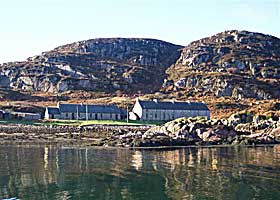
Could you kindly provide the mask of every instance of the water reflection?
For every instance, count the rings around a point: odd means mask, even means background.
[[[206,199],[277,199],[280,194],[279,190],[280,180],[276,177],[280,177],[280,145],[269,147],[245,147],[201,148],[188,148],[173,150],[140,150],[77,148],[59,148],[55,146],[34,147],[22,146],[0,146],[0,199],[17,196],[22,199]]]
[[[140,170],[141,169],[143,164],[142,159],[142,152],[137,150],[132,154],[131,165],[132,166],[137,170]]]

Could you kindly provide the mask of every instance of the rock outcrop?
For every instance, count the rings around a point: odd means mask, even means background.
[[[223,119],[219,120],[215,119],[208,119],[199,117],[195,118],[181,118],[168,122],[161,126],[152,127],[145,132],[129,133],[125,133],[118,136],[114,136],[118,146],[129,147],[146,147],[169,146],[205,145],[233,145],[242,144],[246,145],[265,144],[276,144],[280,143],[280,117],[264,118],[257,116],[250,112],[242,112],[234,114],[227,119]]]

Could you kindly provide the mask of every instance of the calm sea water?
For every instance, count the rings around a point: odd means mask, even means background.
[[[275,200],[280,199],[280,145],[276,146],[254,147],[185,148],[174,150],[135,150],[113,149],[79,148],[70,148],[50,146],[0,146],[0,199],[16,197],[20,199],[52,200],[81,199],[141,199],[145,200],[154,199],[235,199],[241,200],[254,199],[270,199]]]

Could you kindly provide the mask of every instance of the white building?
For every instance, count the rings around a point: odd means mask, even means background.
[[[180,102],[174,101],[166,102],[161,102],[156,100],[150,101],[144,101],[137,99],[135,104],[132,110],[132,112],[130,112],[129,118],[132,120],[137,120],[160,121],[167,121],[182,117],[195,117],[200,116],[210,118],[210,111],[207,106],[206,104],[198,102]]]

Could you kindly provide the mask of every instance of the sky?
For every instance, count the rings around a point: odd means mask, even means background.
[[[280,38],[280,0],[0,0],[0,63],[14,61],[21,61],[27,58],[52,49],[58,46],[72,42],[96,38],[119,37],[130,37],[153,38],[162,40],[182,45],[186,45],[192,41],[207,37],[222,31],[235,29],[253,31],[273,35]]]

